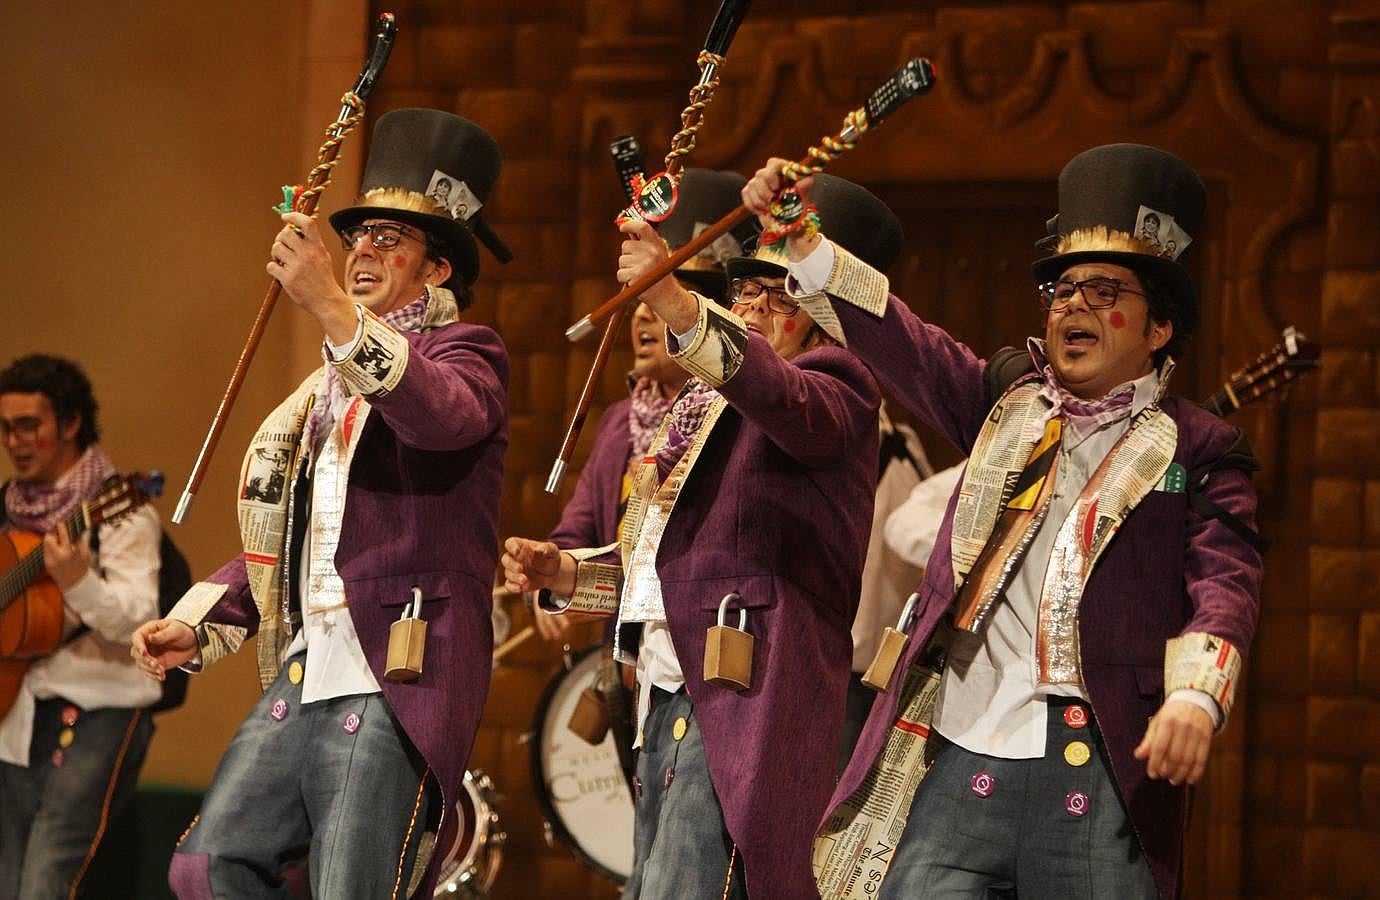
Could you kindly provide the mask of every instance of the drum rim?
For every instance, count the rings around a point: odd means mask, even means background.
[[[561,679],[553,677],[545,687],[536,708],[531,729],[533,737],[529,744],[529,764],[535,796],[544,821],[558,840],[575,856],[578,861],[621,886],[625,884],[628,876],[615,872],[589,855],[582,847],[560,818],[549,798],[541,763],[541,742],[546,715]],[[579,663],[592,654],[602,651],[604,644],[598,643],[572,654],[570,667],[561,673],[568,676]]]
[[[499,814],[496,798],[497,791],[488,773],[481,768],[466,769],[462,782],[461,793],[469,797],[474,810],[475,832],[463,857],[452,862],[453,871],[447,876],[445,852],[438,865],[437,891],[448,881],[480,891],[478,896],[487,896],[496,880],[502,864],[505,834],[501,840],[493,828],[498,823],[485,820],[480,828],[481,811],[486,809],[490,816]],[[480,785],[475,773],[491,780],[487,788]],[[470,854],[477,849],[484,858],[471,862]],[[459,796],[453,806],[459,820]],[[461,831],[455,836],[458,843]]]

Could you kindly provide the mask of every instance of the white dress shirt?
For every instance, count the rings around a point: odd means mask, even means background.
[[[338,697],[379,692],[380,687],[364,655],[345,600],[345,588],[333,561],[343,519],[348,481],[344,442],[340,425],[353,398],[347,395],[336,397],[315,436],[314,463],[307,531],[298,565],[298,580],[304,621],[287,650],[289,656],[306,649],[301,697],[304,704]],[[362,333],[362,322],[352,342],[343,348],[327,342],[327,351],[337,360],[344,358]]]

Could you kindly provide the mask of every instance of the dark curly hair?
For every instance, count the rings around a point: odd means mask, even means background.
[[[45,396],[52,407],[59,426],[64,426],[79,416],[81,423],[76,438],[79,449],[84,450],[99,440],[98,405],[94,397],[90,381],[78,365],[64,358],[41,354],[32,354],[16,360],[0,374],[0,393],[39,393]]]

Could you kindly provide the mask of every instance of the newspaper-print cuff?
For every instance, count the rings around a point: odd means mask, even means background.
[[[553,614],[576,612],[608,617],[617,614],[623,578],[623,569],[617,565],[580,560],[577,564],[576,586],[572,596],[565,597],[550,591],[542,591],[538,597],[538,604],[543,611]]]
[[[693,294],[698,302],[698,314],[693,340],[687,345],[669,354],[681,366],[713,388],[719,388],[737,374],[742,365],[748,340],[747,325],[740,317],[697,294]]]
[[[226,593],[228,585],[209,582],[197,582],[183,595],[165,617],[174,619],[195,628],[202,624],[211,609]]]
[[[835,243],[834,248],[834,267],[829,270],[829,280],[824,283],[824,293],[844,301],[880,319],[885,312],[887,296],[891,289],[891,284],[887,277]]]
[[[841,323],[827,294],[819,292],[804,294],[791,293],[792,299],[831,337],[842,347],[847,347],[847,339]]]
[[[214,623],[204,623],[195,629],[199,649],[198,656],[182,667],[191,672],[196,672],[238,651],[247,637],[248,631],[245,627]],[[196,668],[190,668],[194,663]]]
[[[1242,665],[1242,656],[1234,646],[1223,638],[1202,632],[1190,632],[1167,641],[1165,656],[1165,695],[1169,696],[1176,690],[1196,690],[1208,695],[1215,701],[1221,713],[1218,730],[1225,726],[1231,709]]]
[[[409,357],[409,344],[403,335],[391,328],[371,312],[363,310],[363,332],[353,349],[343,361],[329,363],[339,375],[348,394],[360,396],[373,400],[385,396],[395,388],[402,379]]]

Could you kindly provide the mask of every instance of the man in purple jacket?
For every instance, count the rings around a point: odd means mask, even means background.
[[[931,556],[910,639],[835,794],[815,849],[823,896],[905,897],[1049,896],[1090,898],[1176,896],[1188,786],[1201,778],[1213,734],[1226,720],[1257,617],[1261,562],[1252,526],[1256,505],[1248,474],[1255,464],[1238,431],[1194,404],[1163,395],[1170,368],[1197,317],[1197,295],[1177,255],[1199,233],[1206,197],[1201,180],[1183,161],[1154,148],[1124,144],[1094,148],[1072,159],[1059,178],[1060,212],[1049,224],[1056,251],[1033,267],[1046,317],[1044,342],[1031,340],[1028,355],[1005,351],[986,364],[937,327],[922,322],[888,291],[886,278],[822,238],[791,240],[789,251],[797,301],[837,313],[836,336],[870,365],[887,388],[970,457]],[[751,180],[743,196],[751,209],[766,212],[784,161],[773,160]]]
[[[746,270],[730,284],[731,312],[664,279],[642,297],[666,321],[676,359],[693,374],[637,472],[616,565],[576,559],[543,545],[506,544],[504,560],[511,587],[550,586],[574,606],[608,601],[619,612],[619,651],[638,665],[640,725],[634,868],[623,895],[630,900],[721,897],[800,898],[815,892],[809,857],[810,841],[834,781],[852,646],[849,627],[858,603],[858,586],[869,533],[878,456],[878,392],[864,366],[832,342],[784,293],[781,277]],[[857,221],[855,251],[882,264],[900,247],[900,224],[875,198],[855,186],[848,209],[820,209],[823,221]],[[745,687],[712,680],[706,661],[724,598],[729,597],[728,626],[743,625],[753,638]],[[629,222],[619,266],[619,281],[631,282],[666,253],[643,224]]]
[[[228,654],[257,632],[262,698],[229,746],[201,809],[173,856],[168,881],[181,898],[282,896],[282,869],[306,856],[314,896],[430,897],[440,853],[420,872],[413,871],[424,831],[436,830],[442,847],[456,828],[455,805],[486,695],[491,665],[490,583],[496,559],[498,505],[506,443],[507,353],[494,331],[458,321],[478,272],[477,236],[502,260],[508,252],[478,214],[501,168],[499,148],[483,128],[445,112],[413,109],[389,112],[376,125],[361,199],[330,219],[347,249],[343,290],[332,275],[331,260],[311,218],[287,212],[267,270],[323,328],[325,363],[264,421],[245,456],[238,509],[245,551],[187,593],[168,617],[140,627],[132,651],[143,669],[158,679],[174,665],[199,669]],[[390,644],[390,629],[401,615],[426,622],[421,665],[413,666]],[[441,176],[458,185],[469,218],[454,218],[425,192]],[[288,460],[286,484],[266,478],[283,458]]]
[[[549,540],[562,548],[598,547],[614,541],[637,460],[642,457],[689,374],[668,355],[664,324],[646,303],[638,303],[631,317],[633,368],[628,377],[630,396],[610,405],[601,418],[591,453],[583,468],[573,494]],[[702,230],[739,205],[739,194],[746,180],[739,173],[691,168],[684,170],[676,208],[658,226],[657,233],[673,252]],[[718,239],[675,271],[675,276],[682,286],[722,303],[726,291],[725,261],[743,255],[743,245],[756,234],[756,222],[751,220]],[[559,640],[578,619],[578,614],[553,615],[537,607],[533,616],[539,633],[548,640]]]

